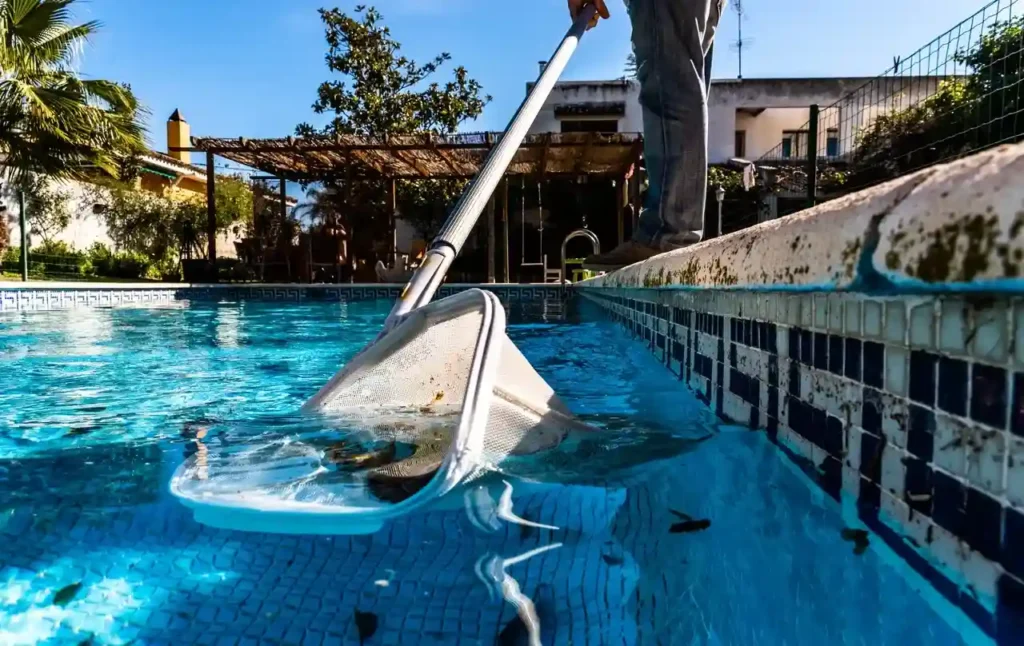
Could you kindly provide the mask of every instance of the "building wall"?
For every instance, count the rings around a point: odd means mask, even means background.
[[[560,119],[555,116],[555,107],[570,104],[624,102],[626,109],[625,116],[619,118],[618,132],[643,132],[643,126],[641,108],[639,102],[639,85],[633,81],[622,80],[618,81],[576,82],[560,83],[556,85],[531,128],[530,133],[561,132]],[[575,120],[588,118],[574,116],[569,118]],[[591,117],[599,120],[603,117]]]
[[[101,243],[113,249],[115,246],[109,235],[103,215],[94,213],[94,205],[103,202],[103,189],[85,182],[64,181],[57,185],[60,190],[70,195],[71,222],[66,229],[53,236],[54,240],[64,242],[76,250],[86,250],[96,243]],[[164,195],[173,200],[197,199],[205,202],[205,184],[186,178],[176,187],[172,186],[170,180],[144,172],[139,179],[142,190]],[[5,192],[0,197],[7,209],[3,216],[6,220],[12,246],[20,246],[21,232],[19,221],[20,209],[15,195]],[[242,238],[234,232],[232,228],[218,236],[217,247],[219,258],[237,258],[237,252],[234,243]],[[30,247],[37,246],[43,242],[42,236],[29,234]],[[203,188],[201,192],[194,191],[195,184]]]
[[[936,77],[874,82],[871,92],[856,92],[874,79],[854,78],[714,80],[709,92],[709,162],[722,163],[735,156],[735,133],[737,129],[747,130],[746,159],[756,159],[781,144],[783,131],[803,129],[809,118],[809,108],[813,103],[821,106],[821,131],[833,126],[838,129],[841,142],[847,145],[855,140],[858,131],[872,122],[878,114],[914,104],[933,93],[941,80]],[[617,121],[619,132],[643,132],[642,111],[639,102],[639,86],[635,81],[620,81],[558,83],[531,129],[532,133],[561,132],[560,119],[555,116],[556,105],[624,101],[627,113]],[[736,112],[743,108],[763,110],[756,116]],[[825,110],[852,93],[854,100]],[[820,149],[824,151],[824,140]]]

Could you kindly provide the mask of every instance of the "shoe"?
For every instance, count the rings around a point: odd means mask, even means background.
[[[583,268],[589,270],[610,272],[635,263],[641,262],[661,253],[662,250],[648,246],[644,244],[632,241],[627,241],[608,252],[587,257],[582,264]]]

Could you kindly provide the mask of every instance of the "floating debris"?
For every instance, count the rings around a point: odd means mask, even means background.
[[[62,588],[55,593],[52,603],[57,606],[63,607],[70,603],[79,593],[82,590],[83,586],[82,582],[76,582]]]
[[[854,554],[861,555],[866,551],[870,543],[869,535],[867,531],[862,529],[844,528],[841,532],[841,537],[845,540],[854,543]]]
[[[623,564],[624,560],[621,556],[616,555],[612,554],[602,554],[602,560],[610,566],[618,566]]]
[[[375,613],[369,612],[362,612],[357,609],[354,612],[354,620],[358,633],[360,645],[364,644],[366,640],[372,637],[377,631],[379,622],[378,617]]]

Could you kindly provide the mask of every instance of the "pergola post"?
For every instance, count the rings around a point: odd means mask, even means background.
[[[495,201],[493,193],[488,200],[487,205],[487,283],[495,283],[495,257],[496,253],[495,244]]]
[[[397,207],[397,195],[396,180],[392,178],[389,182],[389,206],[390,206],[388,223],[389,229],[388,242],[389,246],[388,255],[388,266],[394,267],[397,261],[397,227],[396,223]]]
[[[503,267],[502,280],[505,284],[510,282],[510,270],[509,261],[510,257],[509,240],[509,221],[510,217],[509,208],[509,180],[507,175],[504,182],[503,201],[502,217],[503,215],[503,242],[502,246],[503,252]]]
[[[628,175],[619,180],[619,193],[620,197],[617,212],[617,240],[620,245],[625,241],[625,215],[630,199],[630,183]]]
[[[206,151],[206,184],[207,210],[208,261],[211,279],[215,282],[217,277],[216,268],[217,251],[216,246],[217,222],[216,218],[215,185],[216,177],[213,151]]]

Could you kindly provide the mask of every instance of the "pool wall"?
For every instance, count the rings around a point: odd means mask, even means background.
[[[999,643],[1024,643],[1024,303],[1020,280],[1024,241],[1024,146],[1003,148],[935,168],[750,229],[663,255],[578,285],[581,294],[599,304],[649,348],[677,376],[724,420],[763,431],[829,495],[855,508],[857,517]]]

